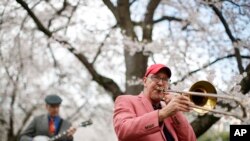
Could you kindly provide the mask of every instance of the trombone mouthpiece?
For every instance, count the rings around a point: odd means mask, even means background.
[[[159,91],[163,92],[161,93],[166,93],[166,89],[162,87],[157,87],[156,89]]]
[[[166,92],[166,89],[162,87],[157,87],[156,89],[159,91]]]

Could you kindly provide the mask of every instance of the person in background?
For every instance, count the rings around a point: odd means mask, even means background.
[[[182,95],[174,96],[170,94],[166,94],[161,90],[165,90],[169,88],[170,79],[171,75],[171,70],[166,66],[162,64],[155,64],[148,67],[144,76],[143,81],[144,87],[142,92],[138,95],[122,95],[117,97],[115,101],[114,109],[113,120],[114,129],[119,141],[196,141],[196,136],[191,125],[185,117],[182,112],[189,112],[194,104],[187,97]]]
[[[21,141],[31,141],[34,139],[35,141],[35,137],[39,136],[52,137],[56,135],[65,131],[67,131],[67,135],[57,140],[58,141],[73,141],[73,134],[75,133],[76,129],[77,128],[72,127],[70,122],[66,120],[65,120],[59,116],[59,111],[62,100],[58,95],[53,95],[55,94],[46,96],[45,100],[47,112],[47,114],[42,115],[35,117],[25,130],[21,133],[20,140]]]

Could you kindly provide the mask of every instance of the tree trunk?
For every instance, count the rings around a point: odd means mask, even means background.
[[[241,86],[241,90],[243,94],[245,94],[250,91],[250,64],[249,64],[246,69],[247,76],[244,78],[242,80],[240,84]]]
[[[136,54],[132,56],[127,52],[125,53],[126,71],[126,80],[127,82],[131,80],[132,80],[133,76],[137,78],[135,79],[142,79],[145,73],[147,67],[147,63],[148,57],[144,55],[143,54],[142,52],[136,53]],[[126,83],[126,91],[128,94],[132,94],[135,95],[141,92],[143,88],[143,85],[140,83],[141,84],[131,85],[128,83]]]

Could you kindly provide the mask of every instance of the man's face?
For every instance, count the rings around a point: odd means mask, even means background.
[[[55,117],[53,116],[58,116],[59,115],[59,111],[60,105],[56,104],[57,105],[52,105],[46,104],[46,108],[50,116]]]
[[[159,90],[162,89],[168,89],[169,83],[169,78],[165,71],[159,71],[158,73],[154,74],[150,74],[146,77],[144,77],[144,92],[146,95],[151,101],[151,102],[156,103],[160,102],[164,95],[163,91]]]

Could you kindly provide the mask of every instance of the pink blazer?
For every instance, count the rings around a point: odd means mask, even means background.
[[[146,98],[144,94],[141,94],[137,96],[127,95],[123,95],[116,98],[113,119],[114,128],[119,141],[166,141],[163,131],[163,126],[159,126],[158,115],[158,110],[154,110],[152,106],[150,101]],[[172,135],[176,141],[196,141],[196,137],[194,133],[193,129],[185,117],[180,111],[178,113],[164,120],[164,122],[169,131]]]

